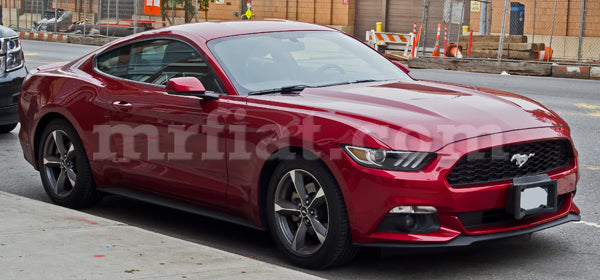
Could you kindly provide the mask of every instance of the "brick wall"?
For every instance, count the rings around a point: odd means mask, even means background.
[[[354,0],[349,0],[349,4],[346,5],[342,4],[342,0],[254,0],[252,3],[252,10],[255,15],[255,19],[276,18],[294,20],[305,22],[327,25],[353,25],[354,19]],[[232,20],[234,11],[240,12],[241,0],[226,0],[224,4],[210,3],[208,14],[209,20]],[[203,17],[202,12],[199,16]]]
[[[557,3],[553,36],[579,36],[580,21],[581,13],[581,0],[558,0]],[[551,31],[554,9],[554,0],[537,0],[535,11],[535,35],[550,35]],[[600,37],[600,1],[596,0],[587,0],[584,34],[585,37]],[[525,11],[524,34],[533,34],[534,4],[534,0],[519,0],[515,1],[525,5]],[[504,6],[504,1],[497,1],[493,1],[492,11],[492,24],[491,33],[499,33],[501,30],[501,24]],[[471,12],[471,29],[478,33],[479,27],[480,12]],[[507,15],[507,20],[506,27],[508,31],[510,20],[510,11]]]

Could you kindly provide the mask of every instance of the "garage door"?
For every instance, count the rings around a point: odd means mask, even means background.
[[[420,27],[423,13],[424,0],[356,0],[355,31],[355,36],[363,40],[365,39],[365,31],[375,29],[376,21],[384,22],[384,31],[400,33],[410,33],[413,29],[413,24],[415,20]],[[429,8],[429,21],[427,31],[427,47],[433,47],[436,39],[437,24],[443,22],[444,1],[436,0],[431,0]],[[455,24],[450,27],[451,31],[451,40],[455,41],[459,29],[459,25]],[[469,15],[468,10],[466,10],[464,22],[469,22]],[[462,2],[462,0],[454,0],[454,2]],[[424,29],[421,36],[425,36]]]

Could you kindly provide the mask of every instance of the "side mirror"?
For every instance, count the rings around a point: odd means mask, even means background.
[[[397,61],[393,60],[390,61],[394,64],[404,72],[407,74],[411,71],[403,64]]]
[[[194,77],[180,77],[169,79],[166,86],[166,90],[168,94],[188,95],[195,96],[203,99],[204,100],[215,100],[219,98],[219,95],[214,93],[207,93],[206,90],[201,81]]]

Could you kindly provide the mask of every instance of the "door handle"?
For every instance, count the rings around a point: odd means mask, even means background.
[[[119,110],[124,111],[130,111],[133,107],[134,106],[130,103],[125,101],[115,101],[111,104],[113,104],[113,107]]]

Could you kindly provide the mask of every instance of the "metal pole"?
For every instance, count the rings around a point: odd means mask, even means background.
[[[425,21],[427,9],[426,6],[427,6],[426,2],[429,0],[424,0],[423,8],[423,12],[421,22],[421,29],[419,29],[419,35],[422,28]],[[420,44],[421,39],[419,36],[419,40],[416,43],[416,48],[415,46],[416,53],[415,57],[419,56],[418,55],[418,51]]]
[[[556,14],[557,0],[555,0],[554,7],[552,23],[551,28],[550,40],[548,53],[547,60],[549,63],[550,59],[550,53],[552,50],[551,46],[552,48],[553,31],[554,27],[555,19]]]
[[[12,26],[12,6],[10,1],[8,1],[9,15],[9,23],[8,25],[9,27]]]
[[[423,56],[425,53],[425,48],[427,37],[428,19],[429,12],[429,8],[430,0],[425,0],[424,20],[424,24],[425,24],[423,32],[423,35],[424,39],[422,48]]]
[[[479,34],[482,35],[486,35],[487,33],[487,14],[488,6],[487,1],[484,1],[480,2],[480,23]]]
[[[506,23],[507,12],[509,7],[509,1],[511,0],[505,0],[502,23],[501,27],[501,31],[499,43],[498,52],[498,61],[501,61],[502,57],[503,47],[505,33]]]
[[[582,53],[582,47],[584,31],[585,20],[586,4],[586,0],[581,0],[581,8],[580,27],[579,37],[578,56],[578,61],[582,60],[581,59]]]
[[[174,25],[174,19],[175,15],[174,10],[174,0],[171,0],[171,5],[172,19],[171,24]]]
[[[83,32],[85,38],[86,35],[86,29],[87,21],[86,14],[87,0],[84,0],[83,13],[84,11],[84,17],[83,24],[84,22]]]
[[[137,33],[137,14],[139,2],[134,2],[134,12],[133,21],[134,19],[133,32],[134,34]]]
[[[489,35],[491,32],[492,19],[493,13],[492,14],[493,9],[492,0],[489,0],[489,4],[488,6],[489,10],[487,14],[488,14],[487,19],[488,17],[488,22],[486,26],[486,35]]]
[[[450,4],[449,17],[449,21],[450,21],[448,25],[448,34],[451,34],[452,25],[453,11],[453,6],[454,0],[449,0]]]
[[[537,0],[534,0],[533,20],[532,35],[532,43],[535,43],[535,33],[536,11]]]
[[[108,0],[107,7],[107,12],[106,29],[107,29],[106,31],[106,35],[108,38],[109,34],[109,27],[110,11],[110,0]]]
[[[457,38],[456,42],[458,46],[458,44],[460,39],[460,36],[462,32],[462,26],[464,23],[464,16],[465,4],[465,0],[463,0],[462,3],[461,18],[457,34]]]
[[[57,16],[58,17],[57,13],[58,7],[58,0],[53,0],[55,1],[54,10],[55,10],[54,17],[55,20],[54,29],[55,34],[57,31],[58,20]]]
[[[31,0],[31,6],[29,10],[30,13],[30,25],[33,26],[33,12],[34,2],[35,1]],[[29,25],[29,24],[27,25],[28,27]],[[27,24],[27,22],[25,23]]]

